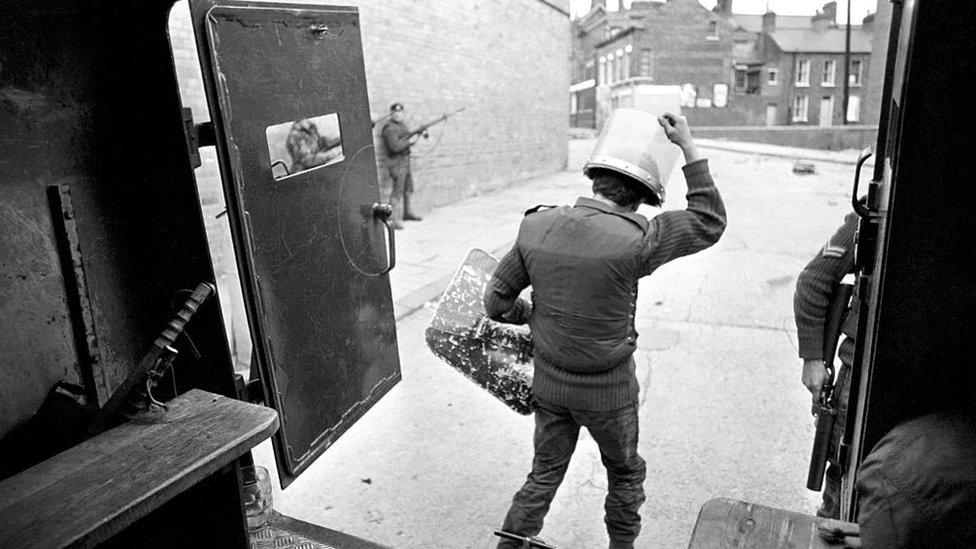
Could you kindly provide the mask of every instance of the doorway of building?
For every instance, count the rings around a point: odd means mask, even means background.
[[[776,124],[777,108],[777,104],[768,104],[766,108],[766,126],[772,126]]]
[[[824,96],[821,101],[820,108],[819,125],[825,127],[833,125],[833,119],[834,103],[833,96]]]

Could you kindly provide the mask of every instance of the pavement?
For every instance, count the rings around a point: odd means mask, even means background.
[[[640,548],[686,547],[699,509],[710,498],[727,497],[808,513],[815,511],[818,496],[804,489],[813,428],[809,393],[801,386],[791,299],[797,274],[838,226],[849,208],[853,168],[846,161],[856,150],[816,158],[821,152],[703,140],[700,145],[728,207],[729,226],[720,243],[703,252],[668,264],[641,282],[637,319],[641,433],[640,450],[648,465]],[[489,548],[497,541],[492,535],[529,470],[532,454],[533,418],[516,414],[429,353],[423,335],[439,294],[469,249],[476,246],[498,255],[510,248],[523,211],[537,204],[567,204],[590,191],[579,169],[594,140],[569,141],[569,169],[434,210],[397,233],[398,266],[391,275],[403,380],[283,493],[275,487],[275,509],[292,516],[398,548]],[[601,515],[607,482],[596,445],[584,431],[564,482],[552,506],[541,537],[561,549],[606,547],[607,539]],[[684,179],[678,170],[671,178],[667,209],[684,208]],[[793,158],[815,159],[816,175],[798,175],[791,172]],[[256,448],[255,461],[275,471],[269,442]]]

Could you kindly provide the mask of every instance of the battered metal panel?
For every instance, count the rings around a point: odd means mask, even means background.
[[[395,325],[387,267],[388,255],[384,224],[373,215],[372,206],[379,198],[358,16],[356,9],[285,5],[270,7],[217,5],[206,13],[206,26],[214,96],[219,104],[215,115],[226,195],[257,357],[269,404],[280,412],[283,425],[274,438],[281,483],[287,485],[400,379]],[[334,114],[338,115],[344,160],[275,180],[266,132],[269,127]]]
[[[94,390],[103,398],[112,393],[140,359],[167,316],[177,291],[214,279],[199,201],[181,121],[179,96],[165,24],[170,5],[162,1],[95,2],[68,0],[52,3],[10,0],[0,23],[0,215],[0,387],[0,438],[35,412],[56,381],[87,384],[85,378],[99,380]],[[232,366],[218,309],[207,307],[195,322],[192,335],[200,360],[185,352],[176,365],[181,388],[198,387],[226,394],[232,392]],[[70,192],[72,205],[71,253],[61,258],[47,188],[53,185]],[[89,304],[83,304],[82,327],[72,316],[62,264],[76,274],[75,264],[83,266]],[[83,334],[85,353],[78,354],[74,334]]]
[[[445,291],[426,332],[426,340],[433,353],[517,412],[528,415],[532,411],[530,389],[532,381],[532,341],[527,327],[495,322],[487,318],[483,303],[483,297],[487,284],[498,265],[497,259],[481,250],[475,249],[470,252]]]

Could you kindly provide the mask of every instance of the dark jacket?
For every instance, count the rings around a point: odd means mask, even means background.
[[[410,168],[410,151],[412,144],[410,141],[410,131],[405,124],[390,119],[384,126],[381,133],[384,145],[388,158],[387,166],[393,178],[405,177]]]
[[[864,549],[931,548],[976,548],[976,414],[969,409],[928,415],[900,424],[880,440],[861,465],[857,474],[859,501],[858,521]]]
[[[503,259],[490,282],[484,300],[489,317],[498,321],[530,324],[535,356],[534,392],[545,400],[577,409],[611,409],[637,397],[631,356],[636,348],[637,333],[634,326],[638,281],[666,262],[707,248],[718,240],[726,225],[724,204],[710,176],[706,160],[700,160],[683,167],[688,184],[688,209],[663,212],[649,221],[641,214],[621,212],[603,202],[581,197],[574,207],[558,207],[525,216],[514,247]],[[519,292],[532,285],[532,310],[518,299]],[[589,389],[598,388],[597,394],[582,395]]]

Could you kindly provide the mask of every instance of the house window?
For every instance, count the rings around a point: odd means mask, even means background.
[[[751,94],[759,93],[760,89],[761,70],[757,69],[753,69],[752,71],[748,72],[747,76],[746,93]]]
[[[642,49],[640,53],[639,68],[639,76],[652,77],[653,75],[653,57],[652,50],[648,49]]]
[[[809,86],[810,64],[810,60],[799,60],[796,68],[795,83],[796,86],[804,87]]]
[[[682,85],[680,96],[681,98],[681,107],[695,107],[697,102],[697,91],[693,84],[689,83],[686,83]]]
[[[598,74],[599,84],[606,84],[607,82],[606,67],[607,65],[605,56],[601,56],[599,59],[599,69]]]
[[[794,97],[793,105],[792,120],[794,122],[808,122],[808,95],[798,95]]]
[[[720,39],[717,33],[717,24],[715,21],[711,21],[709,24],[708,34],[706,36],[706,40],[711,41],[717,41]]]
[[[716,83],[713,87],[713,106],[717,108],[726,108],[728,101],[728,85],[724,83]]]
[[[778,85],[779,82],[778,77],[778,69],[772,68],[768,69],[767,82],[768,85],[773,86]]]
[[[850,69],[849,82],[851,86],[861,86],[862,82],[862,60],[852,60],[850,65]]]
[[[821,85],[825,87],[833,87],[835,83],[836,61],[832,60],[826,60],[824,64],[822,76]]]
[[[860,112],[860,100],[859,96],[852,95],[848,99],[848,106],[846,116],[847,122],[859,122]]]
[[[747,68],[744,66],[736,66],[735,73],[734,86],[737,91],[745,90],[747,85]]]
[[[630,77],[630,53],[625,50],[622,60],[622,78],[626,79]]]
[[[570,114],[578,114],[578,99],[576,93],[572,93],[570,96]]]
[[[619,49],[616,52],[616,58],[614,66],[614,81],[618,81],[624,79],[623,72],[623,51]]]

